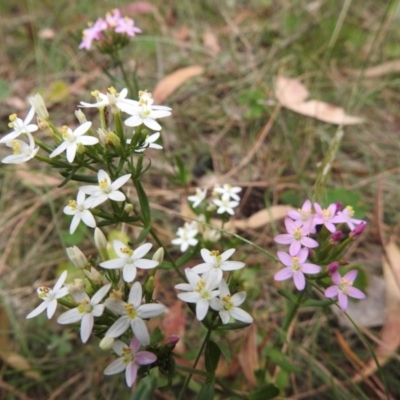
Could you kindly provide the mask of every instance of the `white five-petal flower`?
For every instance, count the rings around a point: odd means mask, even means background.
[[[224,184],[222,187],[218,186],[214,187],[213,191],[222,195],[222,196],[226,196],[236,201],[240,201],[240,197],[236,194],[242,191],[242,187],[234,187],[229,184]]]
[[[175,245],[180,245],[180,252],[184,252],[191,246],[197,246],[198,241],[195,237],[198,233],[197,224],[196,220],[190,223],[186,222],[183,227],[178,228],[177,233],[177,237],[170,242]]]
[[[152,247],[152,243],[147,243],[140,246],[135,250],[132,250],[119,240],[114,240],[113,245],[115,251],[119,258],[110,260],[100,263],[100,266],[106,269],[123,269],[123,278],[125,282],[131,282],[136,278],[137,268],[144,269],[151,269],[156,267],[160,262],[142,258],[149,252]]]
[[[99,170],[98,175],[98,186],[94,185],[86,185],[79,188],[79,192],[80,191],[91,196],[87,200],[87,207],[93,208],[99,205],[108,199],[116,201],[124,201],[126,198],[124,194],[120,191],[117,190],[126,183],[130,178],[132,174],[127,174],[120,177],[113,182],[111,180],[107,172],[103,170]]]
[[[206,198],[207,194],[207,189],[201,190],[200,188],[196,188],[196,194],[194,195],[188,196],[187,199],[191,202],[193,202],[192,207],[195,208],[199,205],[200,205],[202,201]]]
[[[65,125],[61,130],[62,135],[64,140],[48,157],[52,158],[59,155],[65,150],[67,159],[71,164],[73,162],[75,157],[78,146],[78,144],[87,145],[93,145],[98,143],[100,141],[96,138],[91,136],[83,135],[88,131],[92,124],[90,121],[88,121],[79,126],[73,131]]]
[[[86,196],[84,192],[78,191],[77,200],[70,200],[68,206],[64,207],[64,213],[68,215],[73,215],[73,218],[71,222],[70,229],[70,234],[74,233],[81,220],[88,226],[92,228],[96,228],[96,222],[92,214],[88,209],[88,204],[85,198]]]
[[[60,276],[53,288],[53,289],[46,287],[39,287],[37,290],[38,295],[43,301],[42,303],[26,316],[27,319],[35,317],[46,309],[47,309],[47,315],[48,319],[52,318],[56,310],[57,306],[57,299],[64,297],[68,294],[68,290],[66,287],[62,287],[66,279],[67,275],[67,271],[64,271]]]
[[[215,275],[210,274],[205,278],[199,276],[199,275],[187,268],[185,272],[189,284],[184,283],[175,285],[175,289],[183,290],[188,293],[180,293],[176,296],[187,303],[196,303],[196,316],[199,321],[203,320],[205,317],[209,308],[211,299],[219,295],[220,291],[214,289],[218,286],[218,282],[215,281]]]
[[[25,142],[18,139],[11,140],[6,142],[6,147],[13,147],[13,154],[6,157],[2,159],[2,163],[9,164],[17,164],[25,162],[33,158],[37,153],[40,147],[35,147],[35,143],[33,137],[30,133],[25,133],[28,137],[29,141],[29,145]]]
[[[224,194],[221,199],[213,199],[214,205],[218,206],[217,213],[220,214],[225,213],[225,212],[231,215],[234,215],[234,208],[238,206],[240,202],[236,201],[231,201],[229,195]]]
[[[230,249],[226,251],[220,255],[218,251],[210,251],[206,249],[201,249],[201,256],[205,262],[200,264],[190,269],[194,272],[198,274],[214,274],[214,279],[217,283],[221,282],[223,275],[223,271],[230,271],[237,270],[243,268],[245,264],[243,262],[233,261],[227,261],[235,251],[235,249]],[[203,277],[206,278],[207,275]]]
[[[23,133],[29,134],[38,130],[38,126],[35,124],[30,124],[35,114],[35,110],[32,106],[23,122],[16,114],[9,115],[10,122],[9,126],[15,130],[4,136],[1,140],[0,138],[0,143],[4,143],[9,142],[21,135]]]
[[[128,299],[128,303],[114,298],[108,298],[105,303],[105,306],[114,313],[121,316],[108,330],[104,336],[115,338],[121,336],[130,326],[135,336],[143,346],[150,344],[150,338],[148,330],[143,319],[146,319],[157,316],[164,312],[166,308],[164,305],[155,303],[145,304],[141,304],[142,298],[142,288],[140,282],[135,282],[131,287]]]
[[[110,105],[112,113],[119,112],[118,106],[121,104],[126,104],[127,99],[126,98],[128,92],[127,88],[122,89],[119,94],[113,87],[108,88],[108,93],[104,94],[96,90],[92,92],[92,95],[96,97],[97,101],[98,102],[94,103],[80,102],[80,107],[89,108],[103,108]],[[132,99],[128,101],[133,101]]]
[[[111,287],[110,283],[100,288],[90,299],[86,292],[82,292],[80,295],[82,299],[79,303],[78,307],[71,309],[60,315],[57,321],[60,324],[69,324],[81,321],[80,337],[83,343],[87,342],[93,329],[94,321],[94,317],[100,317],[103,313],[105,307],[104,304],[99,304]]]
[[[162,149],[163,149],[163,147],[155,142],[157,141],[160,136],[160,132],[156,132],[148,136],[147,134],[147,136],[141,148],[135,149],[136,152],[142,152],[146,150],[147,148]],[[131,143],[131,139],[128,139],[127,142],[129,144]]]
[[[139,351],[140,347],[140,343],[134,336],[128,346],[123,342],[119,340],[115,341],[113,345],[113,349],[120,357],[111,363],[104,371],[104,375],[113,375],[125,370],[125,376],[128,387],[131,387],[136,380],[137,374],[138,366],[152,364],[157,360],[157,356],[151,352],[145,351]]]
[[[218,298],[214,298],[210,300],[210,305],[214,310],[218,311],[223,324],[227,324],[232,316],[236,320],[241,321],[247,323],[252,323],[253,319],[248,313],[237,307],[243,303],[246,297],[246,292],[242,291],[235,294],[231,296],[228,286],[225,280],[222,280],[219,285],[220,294]]]

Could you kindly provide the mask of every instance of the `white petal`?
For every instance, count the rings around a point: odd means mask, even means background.
[[[135,282],[132,286],[129,293],[128,302],[134,306],[136,308],[135,309],[139,307],[141,303],[142,299],[142,287],[140,283],[139,282]]]
[[[221,254],[221,258],[224,262],[225,261],[230,258],[235,251],[235,249],[233,248],[231,249],[230,249]]]
[[[92,315],[95,317],[99,317],[103,314],[105,306],[104,304],[98,304],[94,306],[93,305]]]
[[[78,226],[81,220],[81,215],[80,213],[76,213],[73,218],[71,222],[70,229],[69,231],[71,235],[74,233]]]
[[[73,133],[73,136],[77,137],[83,135],[84,133],[88,131],[92,124],[92,122],[88,121],[84,123],[76,128]]]
[[[71,163],[73,162],[76,154],[77,148],[77,143],[71,143],[70,145],[69,143],[66,149],[66,156],[67,160]]]
[[[61,288],[65,281],[67,276],[67,271],[63,271],[63,273],[62,273],[54,286],[53,291],[56,292]]]
[[[230,318],[229,312],[225,310],[223,310],[219,312],[220,317],[223,324],[227,324],[229,322]]]
[[[134,260],[143,258],[150,250],[152,248],[152,244],[150,243],[145,243],[137,248],[134,252],[134,257],[132,258],[136,259]]]
[[[43,301],[43,302],[38,305],[40,306],[38,306],[26,316],[26,319],[29,319],[35,317],[41,313],[47,308],[49,303],[45,301]]]
[[[84,314],[81,323],[81,327],[80,336],[83,343],[86,343],[89,338],[91,334],[94,322],[94,318],[92,314]]]
[[[100,263],[100,265],[102,268],[109,269],[116,269],[123,268],[126,263],[126,260],[119,258],[118,259],[114,259],[110,260]]]
[[[97,305],[103,298],[107,293],[111,287],[111,283],[110,283],[108,284],[107,284],[98,290],[93,296],[90,302],[93,305]]]
[[[119,358],[114,361],[105,369],[103,373],[106,375],[113,375],[121,372],[125,370],[126,369],[126,365],[123,361],[123,358]]]
[[[130,264],[126,264],[123,269],[123,278],[125,282],[131,282],[135,279],[137,271],[136,267],[134,265]]]
[[[150,338],[148,330],[143,320],[139,318],[135,318],[131,323],[131,327],[137,339],[139,340],[141,344],[145,346],[150,344]]]
[[[145,259],[140,259],[135,261],[135,265],[137,268],[146,269],[151,269],[156,267],[157,265],[158,267],[159,262],[157,261]]]
[[[144,304],[139,307],[137,311],[138,311],[138,316],[143,319],[146,319],[158,316],[166,310],[166,307],[161,304],[152,303],[148,304]]]
[[[200,299],[197,304],[196,307],[196,316],[199,321],[202,321],[205,317],[209,308],[209,304],[208,300],[202,299]]]
[[[48,319],[51,319],[55,312],[58,304],[56,299],[52,299],[48,304],[47,311],[47,315]]]
[[[230,311],[230,315],[236,320],[241,321],[247,323],[251,323],[253,322],[253,318],[245,311],[237,307],[233,307]]]
[[[96,221],[91,212],[87,210],[84,210],[81,215],[81,217],[84,223],[88,226],[92,228],[95,228],[96,226]]]
[[[105,335],[105,336],[115,338],[121,336],[129,328],[130,322],[129,318],[127,316],[123,316],[114,322],[114,323],[108,330]]]
[[[115,180],[111,185],[112,189],[114,190],[118,189],[122,186],[130,179],[131,175],[132,174],[127,174],[125,175],[124,175]]]
[[[245,300],[246,296],[246,292],[242,291],[235,294],[231,297],[231,300],[234,305],[237,306],[241,305]]]
[[[118,191],[113,191],[107,195],[110,200],[117,201],[124,201],[126,198],[124,194],[122,192]]]
[[[68,143],[64,141],[48,156],[51,158],[52,158],[60,154],[64,151],[66,150]]]
[[[105,304],[106,307],[115,314],[120,315],[125,315],[126,313],[125,305],[128,304],[123,301],[114,298],[110,298],[110,297],[106,299]]]
[[[197,292],[189,292],[187,293],[181,293],[177,294],[177,297],[182,300],[189,303],[197,303],[200,299],[201,297],[199,293]]]
[[[144,125],[151,129],[151,130],[158,131],[162,129],[161,125],[153,119],[149,118],[147,118],[143,120]]]
[[[80,313],[77,308],[75,308],[69,310],[62,314],[58,317],[57,322],[60,324],[68,324],[77,322],[81,320],[83,316],[84,315]]]

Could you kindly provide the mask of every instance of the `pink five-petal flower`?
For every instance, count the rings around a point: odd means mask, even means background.
[[[131,387],[136,380],[138,367],[141,365],[148,365],[154,363],[157,359],[156,355],[147,351],[139,351],[140,347],[140,343],[137,338],[133,337],[128,347],[124,342],[118,340],[113,344],[113,349],[120,357],[109,365],[104,371],[104,375],[113,375],[125,370],[125,376],[128,387]]]
[[[277,243],[290,245],[290,254],[294,256],[300,251],[301,245],[308,248],[313,248],[318,247],[318,242],[313,239],[308,237],[308,228],[303,225],[301,221],[294,221],[290,218],[285,218],[285,224],[288,234],[283,234],[277,235],[274,239]]]
[[[115,28],[115,32],[120,33],[124,33],[128,36],[133,37],[137,33],[142,33],[141,29],[136,26],[135,27],[134,20],[127,17],[123,17],[125,18],[120,18],[116,27]]]
[[[302,248],[295,257],[290,255],[290,254],[280,251],[277,252],[278,257],[285,266],[284,268],[275,274],[274,279],[278,281],[281,281],[293,278],[295,286],[299,290],[304,290],[306,281],[305,280],[304,273],[311,274],[316,274],[321,272],[321,267],[317,265],[309,263],[305,263],[308,256],[309,250],[306,248]]]
[[[287,212],[287,215],[291,218],[296,221],[300,221],[302,222],[302,226],[304,226],[308,229],[309,233],[315,233],[314,211],[312,207],[312,203],[310,200],[306,200],[303,204],[301,209],[295,210],[291,210]]]
[[[354,230],[355,229],[355,225],[359,225],[364,221],[354,218],[353,219],[354,211],[353,207],[349,206],[348,206],[342,211],[338,211],[337,214],[332,220],[333,223],[346,223],[350,229],[350,230]]]
[[[342,311],[346,311],[348,306],[348,296],[358,299],[362,299],[367,296],[360,290],[352,286],[357,276],[358,272],[357,270],[351,270],[342,277],[337,271],[331,275],[332,282],[335,284],[325,289],[325,297],[330,298],[338,297],[339,305]]]
[[[314,206],[316,213],[314,220],[315,224],[317,225],[321,224],[323,225],[332,233],[336,231],[336,228],[334,224],[335,222],[334,218],[336,213],[337,205],[334,203],[329,205],[326,209],[322,209],[322,208],[318,203],[314,203]]]
[[[99,18],[94,25],[89,26],[89,28],[85,29],[83,32],[83,41],[79,44],[79,49],[85,49],[89,50],[91,47],[93,40],[97,40],[101,39],[102,35],[101,32],[107,29],[107,24],[103,19]]]

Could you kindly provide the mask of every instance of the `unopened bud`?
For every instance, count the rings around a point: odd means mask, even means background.
[[[116,148],[120,148],[121,146],[120,138],[113,132],[110,132],[108,135],[108,139]]]
[[[342,202],[337,202],[336,205],[336,212],[338,212],[342,210],[343,204]]]
[[[75,114],[80,124],[84,124],[83,123],[87,122],[87,120],[85,114],[81,111],[83,110],[79,109],[75,111]]]
[[[152,258],[152,260],[157,261],[160,265],[163,262],[164,258],[164,248],[162,247],[160,247],[154,254]]]
[[[78,268],[83,269],[88,265],[88,261],[86,257],[82,252],[77,246],[72,246],[74,247],[69,247],[66,249],[67,255],[70,260],[74,266]]]
[[[362,222],[357,226],[350,232],[349,236],[351,239],[355,239],[359,237],[364,231],[366,227],[366,222]]]
[[[124,211],[129,214],[131,212],[132,212],[134,208],[132,204],[131,203],[127,203],[124,208]]]
[[[342,237],[342,232],[340,230],[336,230],[331,236],[330,239],[330,243],[333,245],[335,245],[339,243]]]
[[[206,228],[203,233],[203,240],[207,242],[215,243],[219,241],[221,237],[221,235],[220,231],[213,229]]]
[[[107,247],[108,243],[106,238],[102,231],[97,227],[96,227],[94,231],[94,239],[95,245],[100,255],[100,256],[103,261],[109,260],[109,256],[108,254]]]
[[[40,94],[35,94],[34,96],[30,97],[29,98],[29,102],[34,109],[38,117],[43,120],[48,120],[49,116],[49,114],[46,107],[44,102],[43,99]]]
[[[83,280],[81,279],[75,279],[73,283],[64,285],[67,287],[69,293],[77,303],[79,303],[87,299],[87,294],[85,290],[85,284]]]
[[[154,284],[154,277],[152,276],[150,276],[147,281],[146,284],[145,289],[147,293],[153,293],[155,285]]]
[[[84,270],[85,275],[94,283],[100,285],[103,283],[103,278],[101,274],[93,267],[92,268],[91,266],[90,271],[86,270]]]
[[[331,263],[327,266],[327,270],[328,274],[332,275],[332,274],[336,273],[340,265],[339,262],[336,261]]]
[[[113,338],[105,336],[101,341],[100,340],[99,347],[103,350],[108,350],[112,349],[115,341]]]
[[[48,122],[46,120],[42,120],[42,119],[38,117],[37,120],[37,124],[39,127],[39,129],[44,130],[48,128],[49,126]]]
[[[103,145],[109,144],[108,135],[107,131],[101,128],[100,127],[97,131],[97,133],[99,137],[100,143],[105,144]]]
[[[171,349],[172,350],[176,345],[179,342],[180,338],[178,335],[173,335],[169,337],[168,337],[166,341],[166,345],[168,345]]]
[[[76,149],[77,154],[84,154],[86,150],[84,145],[82,143],[78,143],[77,146],[77,151]]]

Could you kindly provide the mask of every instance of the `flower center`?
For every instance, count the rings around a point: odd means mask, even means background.
[[[108,87],[108,91],[111,95],[118,96],[118,92],[116,91],[114,87],[110,87],[109,89]]]
[[[228,311],[232,309],[234,306],[233,302],[231,301],[231,297],[228,293],[227,295],[223,296],[221,300],[222,300],[224,309]]]
[[[111,192],[111,189],[109,184],[108,183],[107,179],[104,179],[99,182],[99,188],[103,191],[108,194],[109,193]]]
[[[84,301],[80,302],[77,308],[79,313],[83,314],[85,313],[89,314],[92,312],[93,308],[93,307],[88,300],[82,300]]]
[[[152,93],[151,93],[146,90],[144,91],[139,91],[139,104],[140,106],[145,105],[150,106],[153,104]]]
[[[38,288],[37,291],[39,298],[44,299],[51,291],[51,289],[47,287],[42,286]]]
[[[324,222],[330,221],[328,220],[332,217],[332,213],[331,211],[327,209],[323,209],[322,211],[322,215]]]
[[[348,295],[349,293],[349,287],[353,286],[353,282],[349,281],[344,278],[341,279],[341,285],[340,283],[339,288],[344,294]]]
[[[129,318],[132,319],[136,318],[137,316],[137,312],[133,305],[128,303],[124,307],[126,311]]]
[[[121,356],[124,364],[128,364],[133,361],[134,361],[135,357],[135,356],[134,352],[133,354],[130,348],[126,347],[125,346],[122,350],[122,352]]]
[[[292,263],[293,263],[291,268],[292,268],[293,271],[299,271],[300,269],[299,261],[298,257],[292,257]]]
[[[348,213],[349,216],[352,217],[354,216],[354,210],[352,206],[347,206],[346,209]]]
[[[13,142],[12,140],[13,148],[13,153],[16,154],[21,154],[21,145],[19,141],[15,140]]]
[[[302,236],[302,230],[299,226],[298,228],[295,228],[293,234],[293,238],[297,241],[301,240]]]
[[[194,291],[196,292],[200,292],[205,288],[206,282],[201,278],[197,283],[195,288]]]
[[[77,210],[77,204],[76,200],[69,200],[68,204],[70,208],[74,209],[72,210]]]
[[[128,248],[129,247],[122,247],[124,248],[120,248],[121,253],[125,254],[131,257],[132,255],[133,257],[134,252],[133,250]]]

